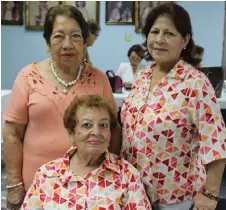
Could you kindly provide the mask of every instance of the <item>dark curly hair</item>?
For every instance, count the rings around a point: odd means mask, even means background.
[[[61,15],[64,16],[71,18],[77,21],[82,31],[82,35],[85,43],[89,34],[88,30],[88,26],[87,23],[83,17],[82,13],[75,7],[70,5],[58,5],[50,8],[46,15],[44,25],[44,29],[43,36],[45,39],[47,44],[50,44],[50,39],[53,29],[53,27],[56,17]]]
[[[96,21],[92,19],[90,19],[90,21],[89,19],[87,23],[88,25],[88,29],[90,33],[96,36],[98,36],[101,29],[99,23]]]
[[[186,49],[183,49],[181,53],[181,58],[182,56],[183,60],[195,66],[196,66],[201,62],[200,59],[195,58],[194,53],[194,43],[192,35],[192,27],[190,17],[187,11],[182,7],[177,4],[173,3],[164,3],[154,8],[148,15],[144,26],[142,30],[142,33],[145,38],[145,43],[144,41],[143,45],[145,48],[145,58],[148,62],[148,60],[153,60],[153,59],[149,53],[147,47],[147,38],[151,28],[156,20],[159,16],[167,15],[171,18],[174,23],[177,30],[185,39],[186,35],[190,35],[190,39],[186,47]]]

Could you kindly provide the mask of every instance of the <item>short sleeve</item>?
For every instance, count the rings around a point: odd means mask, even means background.
[[[214,90],[211,84],[208,79],[205,75],[201,74],[202,75],[195,80],[195,85],[194,89],[191,94],[192,94],[192,99],[189,106],[193,121],[198,129],[199,143],[200,145],[199,154],[202,160],[203,164],[208,164],[213,161],[220,159],[226,158],[226,130],[225,125],[220,109],[220,107],[217,101]]]
[[[6,109],[3,115],[4,120],[7,121],[19,124],[27,124],[28,122],[28,105],[27,107],[29,95],[29,86],[26,78],[24,74],[23,69],[18,75],[13,86],[11,94],[10,94],[8,103],[6,107]]]
[[[130,209],[143,210],[152,210],[151,205],[145,191],[144,186],[141,180],[140,174],[130,163],[125,177],[129,180],[126,181],[128,182],[127,185],[128,187],[126,192],[127,192],[124,198],[124,208],[130,210]]]

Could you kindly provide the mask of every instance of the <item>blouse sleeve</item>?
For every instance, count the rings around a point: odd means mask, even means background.
[[[34,180],[32,184],[28,190],[28,192],[27,192],[24,200],[20,210],[41,210],[42,208],[42,204],[40,192],[39,186],[40,180],[41,182],[40,177],[41,175],[39,171],[38,171],[35,176]]]
[[[200,74],[203,75],[195,80],[195,87],[192,93],[192,99],[189,105],[190,110],[193,120],[193,121],[198,129],[199,141],[200,146],[199,153],[202,160],[203,164],[208,164],[216,160],[226,158],[226,130],[225,125],[216,96],[215,97],[215,92],[211,84],[208,79],[204,74]]]
[[[29,86],[25,76],[22,70],[18,75],[16,79],[11,93],[9,97],[9,101],[6,107],[6,110],[3,115],[4,120],[7,121],[20,124],[27,124],[28,122],[28,108],[27,103],[28,105],[29,91]]]
[[[141,180],[140,173],[131,165],[130,164],[127,174],[126,172],[126,176],[128,179],[128,186],[124,200],[124,209],[128,210],[132,209],[141,210],[152,210],[151,205],[145,191],[144,186]]]

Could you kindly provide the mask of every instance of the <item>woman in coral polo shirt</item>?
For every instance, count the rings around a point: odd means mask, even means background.
[[[47,13],[44,26],[44,35],[50,55],[50,58],[27,66],[21,70],[17,78],[13,87],[8,106],[4,115],[6,122],[3,133],[4,141],[5,162],[7,175],[7,184],[8,191],[7,196],[8,208],[15,208],[20,205],[23,200],[25,191],[29,188],[36,172],[41,165],[49,161],[61,157],[70,147],[69,138],[62,121],[64,112],[75,96],[80,96],[86,94],[97,94],[106,98],[112,106],[116,116],[117,114],[117,108],[109,82],[105,74],[83,62],[85,45],[88,34],[87,24],[79,10],[72,6],[66,5],[52,7]],[[112,139],[110,147],[110,151],[118,154],[120,145],[117,141],[119,140],[120,131],[116,128],[112,135]]]

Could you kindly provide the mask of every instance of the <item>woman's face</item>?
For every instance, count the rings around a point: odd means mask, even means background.
[[[139,55],[134,51],[132,51],[129,57],[129,60],[133,70],[137,70],[137,68],[141,61],[142,60],[140,56],[139,58]]]
[[[78,66],[83,61],[84,53],[84,40],[83,38],[81,29],[77,21],[71,18],[69,18],[65,16],[57,16],[53,25],[53,30],[50,39],[50,44],[48,45],[48,49],[51,56],[55,63],[62,67],[74,68]]]
[[[76,114],[77,118],[77,124],[75,128],[75,132],[73,138],[73,145],[75,145],[79,151],[85,154],[85,153],[96,156],[96,155],[104,153],[108,147],[110,142],[111,133],[110,126],[110,116],[107,110],[103,109],[81,107],[77,110]]]
[[[150,30],[147,40],[148,50],[151,56],[152,56],[156,63],[169,63],[177,61],[180,57],[180,55],[184,47],[188,44],[190,38],[189,34],[184,38],[176,29],[174,24],[170,17],[166,15],[157,18],[152,27]]]

